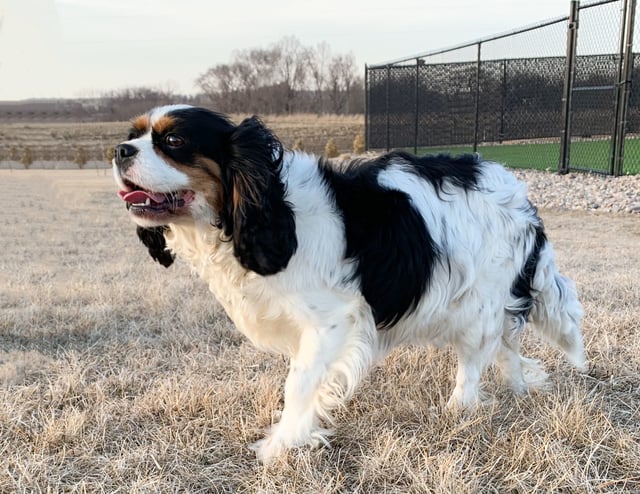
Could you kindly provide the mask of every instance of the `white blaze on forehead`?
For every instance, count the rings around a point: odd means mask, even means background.
[[[176,104],[174,105],[167,105],[159,107],[153,109],[149,112],[150,122],[152,126],[160,117],[164,116],[173,111],[187,109],[192,108],[192,105],[180,104]]]

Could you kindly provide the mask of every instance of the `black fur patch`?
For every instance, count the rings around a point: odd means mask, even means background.
[[[149,253],[153,259],[165,267],[169,267],[173,262],[175,257],[171,252],[166,249],[166,243],[164,233],[168,227],[163,227],[145,228],[138,225],[136,231],[140,240],[148,249]]]
[[[343,217],[347,244],[346,257],[356,259],[358,264],[354,275],[360,279],[363,295],[372,308],[377,326],[390,326],[406,313],[414,309],[427,287],[433,270],[433,264],[438,255],[436,247],[419,214],[412,206],[406,193],[384,189],[377,184],[377,169],[364,170],[359,174],[333,175],[325,168],[325,176],[332,186],[336,203]]]
[[[378,184],[378,174],[388,164],[381,160],[355,164],[344,170],[336,170],[326,163],[320,163],[320,169],[334,196],[336,206],[344,221],[347,246],[345,256],[358,261],[354,277],[360,280],[363,295],[372,308],[377,327],[390,326],[416,305],[427,287],[437,253],[435,245],[419,214],[412,206],[405,192],[385,189]]]
[[[395,151],[380,157],[377,161],[381,164],[387,165],[393,162],[402,162],[409,163],[414,172],[422,178],[430,182],[440,197],[445,181],[465,190],[476,190],[480,171],[478,155],[466,154],[455,156],[451,156],[447,154],[427,155],[419,157],[403,151]]]
[[[325,163],[320,164],[322,172],[334,195],[336,205],[345,223],[347,247],[346,257],[357,260],[358,266],[354,275],[360,279],[363,295],[372,308],[375,320],[379,328],[388,327],[412,311],[428,289],[435,264],[441,261],[444,254],[434,241],[421,215],[413,206],[409,197],[403,191],[386,189],[377,182],[379,173],[393,163],[409,164],[409,169],[433,185],[438,195],[442,192],[445,181],[465,190],[475,189],[480,171],[477,158],[471,155],[452,157],[445,155],[417,157],[408,153],[396,151],[382,156],[376,160],[356,162],[342,170],[337,170]]]

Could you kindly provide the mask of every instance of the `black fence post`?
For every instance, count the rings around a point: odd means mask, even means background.
[[[626,6],[627,0],[624,0],[624,4],[622,9],[619,38],[618,61],[617,72],[615,81],[614,110],[614,118],[610,144],[609,167],[609,174],[614,175],[616,166],[618,140],[617,135],[619,127],[620,113],[621,93],[624,79],[623,75],[624,71],[624,41]]]
[[[390,69],[390,65],[387,65],[386,68],[386,151],[390,151],[390,74],[391,70]]]
[[[616,176],[622,175],[623,171],[624,153],[627,119],[627,113],[631,88],[631,84],[633,60],[633,35],[636,0],[624,0],[623,15],[621,34],[621,50],[624,45],[624,52],[620,53],[622,63],[621,78],[618,83],[618,88],[619,86],[616,116],[616,125],[614,137],[614,151],[615,161],[612,165],[611,173]]]
[[[419,120],[419,75],[420,59],[416,57],[416,64],[415,69],[416,73],[415,78],[415,110],[414,133],[414,154],[417,154],[418,146]]]
[[[569,163],[571,132],[571,103],[575,70],[575,64],[578,26],[579,0],[571,0],[568,24],[564,82],[562,104],[562,123],[560,151],[558,170],[561,174],[567,173],[569,169]]]
[[[369,82],[369,71],[368,66],[369,65],[365,64],[364,91],[365,91],[364,106],[364,123],[365,127],[364,131],[365,145],[365,150],[369,151],[370,139],[369,132],[370,134],[369,109],[370,105]]]
[[[476,75],[475,105],[474,131],[473,144],[473,152],[477,151],[478,144],[479,122],[479,111],[480,89],[481,65],[481,47],[482,43],[478,41],[477,46]]]
[[[507,61],[506,59],[502,61],[502,73],[501,88],[500,111],[500,116],[499,139],[499,143],[503,143],[505,132],[505,107],[507,92],[507,83],[506,79],[507,75]]]

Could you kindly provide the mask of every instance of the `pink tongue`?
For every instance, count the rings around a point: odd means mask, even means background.
[[[144,203],[148,197],[152,201],[158,203],[163,203],[166,199],[166,195],[163,193],[154,193],[141,190],[138,190],[130,192],[122,191],[122,190],[117,193],[125,202],[133,204]]]

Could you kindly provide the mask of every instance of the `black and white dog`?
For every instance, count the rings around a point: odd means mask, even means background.
[[[116,147],[113,164],[120,195],[138,226],[138,234],[155,259],[167,267],[179,255],[203,278],[235,324],[257,347],[291,357],[285,389],[285,406],[279,422],[254,447],[261,460],[268,461],[289,447],[324,444],[329,431],[321,428],[321,421],[331,423],[330,411],[347,400],[373,364],[401,343],[452,345],[458,358],[456,385],[448,404],[468,408],[480,400],[480,377],[486,367],[495,362],[509,386],[519,393],[544,382],[546,375],[537,362],[519,355],[519,336],[528,320],[576,366],[584,370],[586,364],[580,326],[582,311],[573,282],[559,274],[540,219],[526,196],[526,187],[501,166],[470,155],[415,157],[402,151],[338,166],[302,153],[284,151],[279,141],[256,117],[235,125],[223,116],[205,109],[179,105],[157,108],[135,119],[128,139]]]

